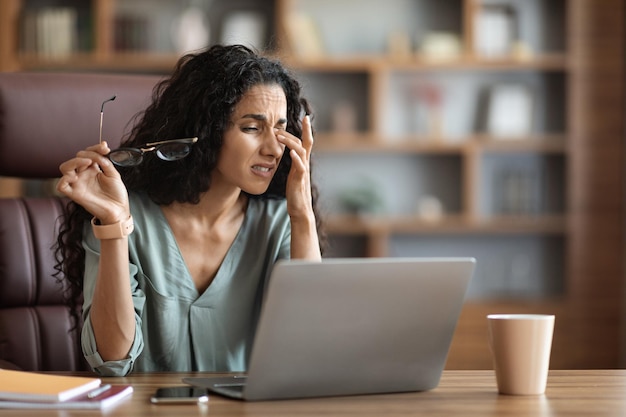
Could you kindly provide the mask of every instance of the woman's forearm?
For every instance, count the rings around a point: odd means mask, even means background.
[[[319,240],[314,216],[313,216],[295,221],[292,217],[291,226],[291,259],[321,260],[321,256]]]
[[[128,251],[128,237],[101,240],[101,253],[98,274],[90,312],[90,318],[99,354],[104,361],[115,360],[125,359],[134,341],[135,329],[135,315],[130,285]]]

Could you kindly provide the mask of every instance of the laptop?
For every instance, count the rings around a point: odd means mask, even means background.
[[[184,383],[204,388],[223,396],[250,401],[420,391],[430,390],[438,386],[465,295],[476,264],[475,258],[334,258],[316,262],[299,260],[279,261],[272,271],[254,340],[247,374],[224,377],[197,376],[183,378]]]

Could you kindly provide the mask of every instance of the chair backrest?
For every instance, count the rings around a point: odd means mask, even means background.
[[[153,87],[161,78],[149,75],[78,74],[68,73],[0,73],[0,176],[35,179],[58,178],[60,164],[75,155],[77,151],[98,142],[101,103],[113,95],[117,96],[115,101],[106,105],[104,109],[102,136],[113,147],[117,146],[124,135],[130,131],[132,117],[149,105]],[[35,198],[0,198],[0,368],[9,367],[32,371],[86,370],[76,331],[70,332],[72,324],[68,308],[64,301],[61,287],[54,275],[54,259],[52,248],[55,241],[64,200],[53,195]]]

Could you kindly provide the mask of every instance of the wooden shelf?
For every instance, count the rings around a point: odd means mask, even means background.
[[[372,133],[316,133],[315,151],[319,152],[348,153],[394,153],[437,154],[459,154],[479,150],[484,152],[513,153],[564,154],[567,150],[567,143],[564,135],[539,135],[530,137],[510,138],[500,138],[484,135],[473,135],[462,138],[433,137],[414,135],[406,135],[387,138],[385,136]]]
[[[179,57],[178,55],[170,54],[140,53],[117,53],[103,56],[89,53],[82,54],[73,54],[67,57],[51,58],[45,58],[40,56],[23,54],[19,56],[18,61],[22,70],[54,70],[72,68],[72,70],[126,71],[145,72],[149,69],[150,72],[168,72],[173,69]]]
[[[417,56],[406,59],[399,59],[384,55],[357,55],[336,57],[332,56],[325,56],[308,60],[302,60],[285,57],[284,61],[292,68],[303,71],[361,72],[390,71],[405,71],[409,72],[442,70],[461,71],[486,70],[509,71],[523,71],[527,70],[540,71],[566,71],[569,67],[569,62],[566,54],[556,53],[552,54],[545,54],[523,58],[508,57],[508,58],[489,59],[477,56],[468,55],[453,59],[438,60],[425,58]]]
[[[461,215],[448,215],[436,220],[425,220],[417,216],[355,215],[335,215],[326,219],[326,225],[330,233],[346,235],[415,234],[454,234],[465,235],[469,234],[480,235],[566,235],[566,216],[558,215],[524,216],[499,216],[488,218],[474,219]]]
[[[510,138],[498,138],[486,135],[475,135],[471,140],[485,152],[518,152],[547,153],[563,154],[567,152],[568,147],[566,135],[554,134],[552,135],[540,135],[532,137]]]
[[[383,57],[373,55],[365,56],[337,57],[332,57],[328,56],[321,58],[312,59],[303,61],[287,55],[279,58],[288,66],[299,71],[343,72],[369,72],[374,71],[379,68],[384,60]]]
[[[459,154],[464,152],[472,145],[468,142],[460,143],[445,142],[445,140],[425,137],[419,137],[409,136],[387,140],[383,137],[375,134],[353,134],[321,133],[316,135],[316,141],[314,146],[314,150],[319,152],[346,153],[394,153]]]

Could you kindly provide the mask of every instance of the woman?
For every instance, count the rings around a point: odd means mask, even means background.
[[[301,97],[298,82],[278,63],[262,57],[241,46],[215,46],[203,52],[182,57],[172,76],[155,87],[152,104],[146,109],[121,150],[110,150],[105,141],[77,153],[76,157],[62,164],[58,191],[73,200],[57,241],[57,268],[70,283],[73,299],[83,294],[82,350],[89,364],[100,375],[125,375],[132,371],[245,371],[264,288],[275,261],[283,258],[321,260],[315,189],[311,184],[310,161],[313,138],[307,101]]]

